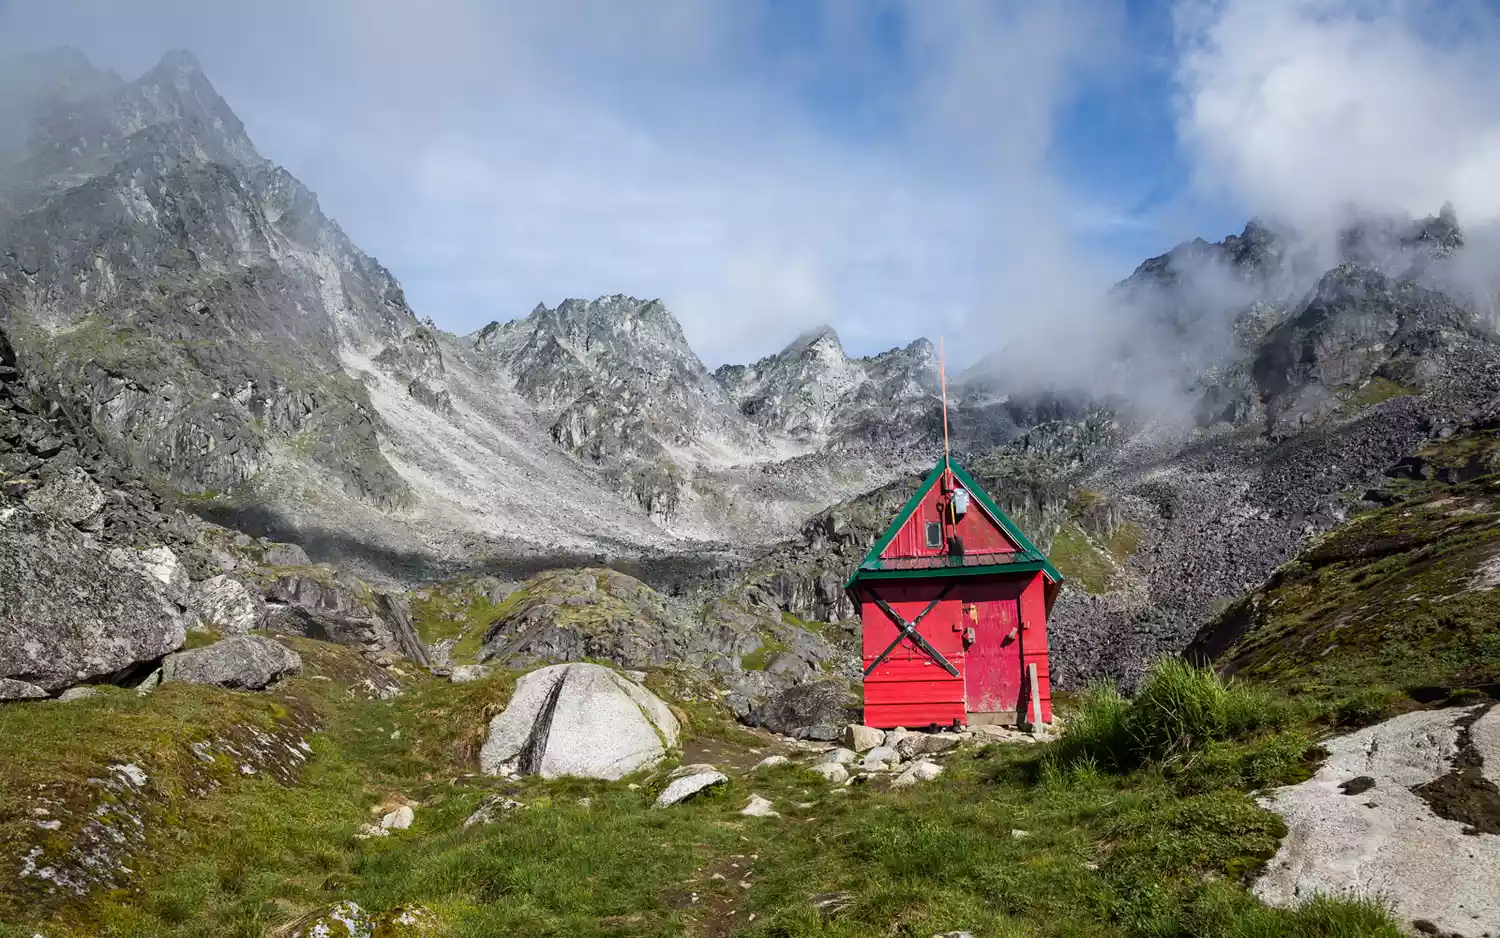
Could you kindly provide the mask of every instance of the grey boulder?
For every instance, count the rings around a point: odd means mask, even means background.
[[[0,678],[0,701],[32,699],[38,699],[48,697],[47,692],[34,684],[28,682],[7,678]]]
[[[936,778],[942,771],[942,767],[924,759],[913,764],[905,770],[892,781],[892,787],[907,787]]]
[[[885,735],[881,730],[860,724],[850,724],[845,728],[843,740],[845,746],[857,753],[866,751],[882,744]]]
[[[187,607],[191,584],[187,573],[177,556],[169,547],[159,546],[137,551],[137,559],[146,572],[161,584],[164,595],[179,606]]]
[[[849,682],[835,678],[795,686],[771,698],[751,712],[748,722],[780,734],[797,738],[830,741],[838,739],[846,726],[859,717],[859,702]]]
[[[108,678],[141,662],[152,661],[181,647],[186,637],[185,621],[175,606],[164,597],[159,584],[134,563],[125,562],[76,529],[25,508],[0,509],[0,615],[0,676],[17,679],[52,692],[96,678]]]
[[[449,678],[452,683],[464,683],[482,680],[494,674],[494,669],[485,665],[462,665],[453,668]]]
[[[739,813],[744,816],[771,818],[780,817],[779,813],[775,810],[772,802],[760,795],[752,794],[744,808]]]
[[[75,466],[49,480],[26,497],[26,505],[33,510],[59,521],[86,529],[101,528],[101,514],[106,502],[103,492],[82,468]]]
[[[270,639],[259,636],[236,636],[204,647],[168,655],[163,664],[162,683],[183,682],[223,687],[229,689],[259,690],[301,670],[302,662],[297,653]]]
[[[260,626],[265,614],[264,601],[235,578],[221,574],[205,580],[193,587],[188,598],[188,609],[196,616],[200,627],[215,630],[227,635],[243,635]]]
[[[728,778],[721,772],[713,770],[686,775],[671,782],[658,797],[653,807],[662,808],[673,806],[696,796],[709,789],[725,784]]]
[[[480,754],[481,769],[489,775],[540,775],[544,777],[575,776],[614,780],[659,763],[678,742],[679,724],[666,704],[653,694],[613,670],[599,665],[574,663],[541,668],[520,678],[508,707],[491,721],[489,734]]]

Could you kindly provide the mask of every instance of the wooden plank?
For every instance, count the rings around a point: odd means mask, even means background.
[[[1037,665],[1033,662],[1028,665],[1028,673],[1030,696],[1030,701],[1028,707],[1028,715],[1032,720],[1033,727],[1042,725],[1042,715],[1039,689]]]

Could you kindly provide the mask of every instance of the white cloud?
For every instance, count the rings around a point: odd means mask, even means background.
[[[1426,215],[1450,199],[1464,222],[1486,222],[1500,217],[1500,71],[1496,67],[1498,17],[1492,5],[1385,0],[1182,0],[1176,9],[1182,55],[1177,74],[1180,90],[1179,137],[1194,163],[1197,183],[1207,192],[1228,195],[1249,210],[1307,223],[1336,218],[1348,206]]]
[[[730,0],[489,4],[480,0],[203,3],[199,0],[19,0],[0,12],[0,50],[70,43],[130,77],[171,46],[191,48],[265,154],[303,178],[359,244],[395,271],[417,311],[458,332],[526,313],[536,302],[619,292],[666,299],[706,362],[747,360],[771,352],[809,326],[831,322],[855,351],[870,352],[925,334],[967,332],[971,357],[999,341],[1016,322],[1062,311],[1109,279],[1075,249],[1078,231],[1111,225],[1119,210],[1083,200],[1049,169],[1053,121],[1091,62],[1103,58],[1121,1],[858,4],[827,0],[812,15],[772,21],[766,7]],[[878,28],[882,12],[902,33],[893,40]]]

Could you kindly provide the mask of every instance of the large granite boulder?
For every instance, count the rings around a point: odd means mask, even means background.
[[[175,681],[218,686],[229,689],[260,690],[287,676],[300,672],[303,662],[298,654],[275,641],[261,636],[235,636],[204,647],[168,655],[163,664],[162,683]]]
[[[0,508],[0,665],[0,677],[16,679],[52,692],[89,680],[107,678],[178,649],[186,639],[186,623],[177,609],[164,595],[160,585],[136,563],[126,561],[71,526],[21,507]]]
[[[677,742],[680,725],[665,702],[621,674],[600,665],[573,663],[541,668],[522,677],[507,708],[493,719],[479,759],[484,772],[494,775],[576,776],[614,780],[658,763]]]

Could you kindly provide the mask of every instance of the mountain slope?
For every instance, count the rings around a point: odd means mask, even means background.
[[[1449,435],[1427,441],[1414,455],[1389,468],[1390,481],[1369,493],[1366,508],[1315,540],[1263,583],[1202,627],[1187,650],[1189,656],[1256,679],[1324,697],[1342,697],[1362,688],[1480,687],[1500,683],[1500,535],[1495,534],[1500,515],[1500,450],[1496,436],[1496,407],[1492,404]]]

